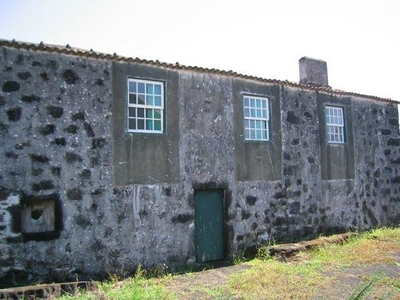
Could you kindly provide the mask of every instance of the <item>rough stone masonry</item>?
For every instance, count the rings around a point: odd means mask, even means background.
[[[300,59],[301,83],[265,79],[229,72],[128,58],[65,47],[0,40],[0,285],[20,284],[25,282],[73,280],[116,273],[123,274],[133,272],[138,265],[151,266],[165,264],[171,267],[202,262],[199,237],[200,191],[221,191],[222,214],[217,218],[221,223],[223,255],[219,259],[228,260],[248,249],[270,241],[295,241],[326,233],[368,229],[379,226],[398,225],[400,218],[400,143],[397,103],[388,99],[335,90],[328,86],[326,63],[308,58]],[[164,88],[163,132],[159,134],[130,132],[127,128],[128,79],[161,82]],[[249,140],[245,138],[243,100],[247,95],[269,100],[269,139],[265,141]],[[339,108],[344,114],[345,142],[331,144],[327,139],[326,106]]]

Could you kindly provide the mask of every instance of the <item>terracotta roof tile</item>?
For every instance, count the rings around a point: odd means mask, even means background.
[[[53,52],[58,53],[91,58],[116,61],[144,64],[173,69],[193,71],[229,76],[262,82],[269,83],[280,84],[286,86],[310,89],[317,91],[321,91],[339,95],[344,95],[362,97],[380,101],[399,103],[391,99],[351,92],[334,89],[324,86],[316,86],[287,81],[288,80],[267,79],[259,77],[237,73],[231,70],[227,71],[213,68],[211,69],[195,66],[190,66],[182,65],[178,62],[172,64],[158,61],[148,60],[137,58],[127,57],[121,56],[115,53],[113,55],[97,52],[92,49],[88,50],[72,47],[68,44],[64,46],[48,44],[41,42],[39,44],[23,42],[14,40],[10,41],[8,40],[0,39],[0,46],[8,47],[32,51],[41,51],[53,53]]]

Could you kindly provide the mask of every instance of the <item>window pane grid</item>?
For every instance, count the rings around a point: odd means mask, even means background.
[[[246,96],[243,98],[244,112],[244,130],[246,140],[269,140],[269,127],[268,123],[269,119],[269,113],[268,98]]]
[[[163,132],[163,113],[164,109],[163,88],[163,84],[159,82],[146,81],[144,80],[128,79],[128,132],[138,132],[161,133]]]
[[[326,106],[325,109],[326,122],[327,140],[330,143],[344,143],[344,125],[343,108]]]

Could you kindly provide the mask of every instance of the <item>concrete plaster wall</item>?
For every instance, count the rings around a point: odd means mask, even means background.
[[[226,259],[268,241],[286,241],[312,237],[324,233],[394,224],[398,224],[400,216],[400,157],[397,107],[392,103],[356,97],[344,96],[282,84],[257,81],[212,73],[94,59],[64,55],[2,48],[0,54],[0,212],[0,278],[6,279],[18,271],[63,279],[84,274],[130,273],[139,265],[151,266],[159,264],[176,265],[195,263],[195,191],[203,189],[224,189],[224,242]],[[156,135],[126,133],[126,86],[128,77],[164,81],[166,93],[166,132]],[[45,240],[27,240],[16,225],[23,200],[47,195],[56,195],[61,207],[62,227],[57,238]],[[246,142],[243,137],[243,94],[264,96],[270,98],[272,139],[268,142]],[[347,131],[346,160],[340,161],[326,151],[323,108],[325,103],[336,103],[345,107]]]

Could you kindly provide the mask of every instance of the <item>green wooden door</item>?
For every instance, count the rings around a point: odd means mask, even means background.
[[[199,190],[195,192],[195,200],[196,204],[195,209],[195,226],[196,258],[197,262],[204,262],[223,259],[224,255],[223,219],[223,190]]]

